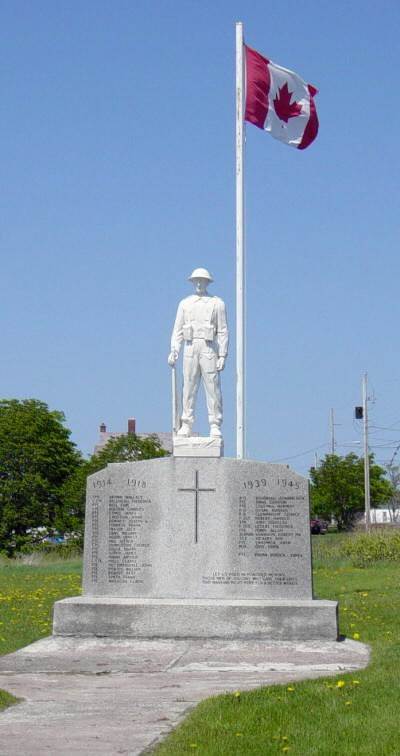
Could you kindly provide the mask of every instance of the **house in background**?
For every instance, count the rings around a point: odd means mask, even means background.
[[[105,422],[101,423],[99,430],[99,438],[94,448],[94,452],[95,454],[102,450],[107,443],[112,438],[116,438],[127,434],[136,435],[140,438],[145,438],[153,435],[157,436],[163,449],[172,453],[172,433],[168,432],[156,432],[158,431],[137,433],[136,430],[136,418],[128,418],[127,431],[123,432],[112,432],[108,431]]]

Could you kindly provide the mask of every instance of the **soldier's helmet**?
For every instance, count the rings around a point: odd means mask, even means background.
[[[196,268],[192,273],[188,280],[191,281],[200,278],[208,280],[210,283],[213,282],[213,278],[207,270],[203,268]]]

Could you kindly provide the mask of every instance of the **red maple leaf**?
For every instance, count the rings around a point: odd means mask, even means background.
[[[298,117],[301,114],[302,108],[301,104],[295,101],[290,103],[293,92],[289,92],[287,81],[278,91],[278,93],[275,97],[274,104],[275,111],[279,119],[287,123],[290,118]]]

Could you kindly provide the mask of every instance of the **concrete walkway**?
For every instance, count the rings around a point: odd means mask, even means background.
[[[13,654],[0,658],[0,686],[25,701],[0,713],[0,756],[37,756],[44,754],[59,756],[127,754],[133,756],[154,744],[176,726],[186,713],[202,699],[223,692],[256,688],[260,686],[336,674],[366,667],[370,653],[364,644],[349,640],[338,642],[286,642],[170,640],[145,641],[90,638],[84,639],[51,637],[37,642]]]

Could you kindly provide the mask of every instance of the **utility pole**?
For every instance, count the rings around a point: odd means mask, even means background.
[[[330,413],[330,423],[331,443],[331,455],[335,454],[335,432],[334,427],[335,429],[334,416],[334,412],[333,408],[331,408]]]
[[[365,497],[365,523],[366,531],[369,532],[371,527],[370,510],[370,478],[369,457],[368,434],[368,398],[367,383],[368,377],[366,372],[363,377],[362,384],[363,417],[364,441],[364,475]]]

